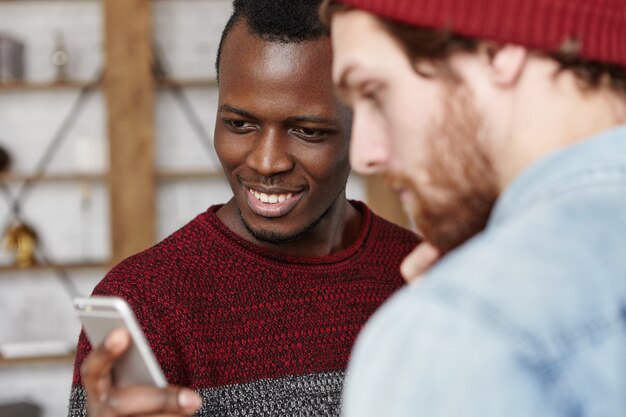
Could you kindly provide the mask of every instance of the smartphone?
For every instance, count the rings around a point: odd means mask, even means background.
[[[128,350],[115,364],[112,371],[115,385],[121,387],[136,385],[146,385],[160,387],[167,387],[167,381],[130,307],[123,299],[116,297],[94,297],[78,298],[73,299],[74,308],[81,321],[85,332],[92,346],[98,346],[102,344],[109,333],[116,328],[123,327],[127,328],[131,338],[131,344]]]

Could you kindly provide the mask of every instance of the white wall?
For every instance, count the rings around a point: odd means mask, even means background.
[[[33,0],[0,2],[0,30],[23,40],[26,45],[26,76],[29,81],[50,81],[55,72],[49,60],[56,29],[63,31],[70,56],[69,73],[72,79],[91,80],[102,64],[102,20],[100,0]],[[108,194],[102,181],[82,183],[76,182],[47,183],[36,186],[23,208],[23,213],[39,232],[49,255],[57,262],[106,260],[110,254]],[[46,271],[0,272],[0,343],[43,340],[62,340],[72,346],[80,329],[71,309],[70,298],[54,274]],[[155,39],[165,54],[174,78],[185,79],[213,77],[215,56],[221,31],[230,11],[230,0],[154,0],[154,23]],[[14,158],[14,172],[31,173],[37,161],[78,94],[76,89],[75,90],[0,92],[0,144],[10,150]],[[46,417],[65,415],[71,380],[72,367],[70,362],[49,364],[0,365],[0,403],[33,400],[42,405]],[[157,166],[164,171],[216,169],[214,159],[200,143],[170,94],[160,89],[157,97],[156,116]],[[102,94],[98,91],[89,100],[80,117],[50,164],[50,172],[103,172],[107,170],[106,118]],[[226,180],[163,181],[158,192],[158,236],[162,239],[212,204],[224,202],[231,196]],[[217,93],[214,88],[196,87],[185,90],[208,132],[213,133]],[[69,276],[81,294],[88,294],[106,270],[75,270]],[[348,189],[350,198],[364,199],[363,188],[359,180],[351,180]],[[2,229],[9,213],[6,202],[0,199],[0,225]],[[13,258],[0,250],[0,265],[8,265]],[[11,184],[14,193],[20,184]]]

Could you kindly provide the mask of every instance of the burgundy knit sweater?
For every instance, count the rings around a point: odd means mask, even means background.
[[[363,203],[351,202],[363,215],[363,225],[357,240],[346,250],[329,256],[315,257],[294,257],[263,249],[235,235],[214,214],[220,206],[214,206],[157,245],[120,263],[95,288],[94,295],[115,295],[126,299],[132,307],[169,382],[197,390],[203,398],[203,406],[198,415],[205,416],[338,416],[341,386],[350,350],[358,332],[372,312],[403,283],[399,270],[399,263],[419,241],[415,235],[376,216]],[[85,416],[85,395],[78,369],[91,347],[82,334],[79,339],[69,416]]]

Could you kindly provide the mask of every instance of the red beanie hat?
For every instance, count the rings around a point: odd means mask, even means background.
[[[573,39],[581,43],[577,56],[589,60],[626,66],[626,0],[338,0],[377,15],[412,25],[434,28],[447,28],[460,35],[506,43],[513,43],[533,49],[554,52],[567,40]]]

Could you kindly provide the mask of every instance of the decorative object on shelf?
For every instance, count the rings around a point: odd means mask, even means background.
[[[38,236],[34,228],[30,226],[21,220],[15,220],[13,223],[7,226],[4,232],[4,245],[5,249],[15,254],[15,266],[22,268],[30,267],[36,264],[35,254],[38,241]]]
[[[8,172],[10,168],[12,159],[11,158],[10,154],[8,152],[4,147],[0,146],[0,174],[2,174]]]
[[[24,44],[5,33],[0,33],[0,83],[20,81],[24,80]]]
[[[59,30],[55,34],[55,43],[53,51],[51,55],[51,62],[55,69],[55,78],[57,82],[62,82],[67,80],[67,69],[69,61],[69,55],[66,48],[64,39],[63,35]]]

